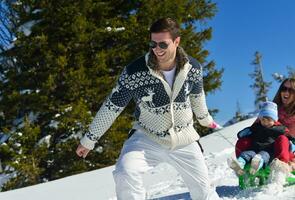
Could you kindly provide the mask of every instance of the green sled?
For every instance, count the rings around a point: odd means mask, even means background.
[[[239,177],[239,186],[241,189],[245,189],[253,187],[259,187],[267,184],[267,181],[269,177],[270,173],[270,168],[269,166],[265,166],[267,167],[261,169],[254,174],[252,176],[249,172],[250,168],[250,164],[247,164],[244,169],[245,172],[246,173],[240,176]],[[294,185],[295,183],[295,177],[287,177],[285,186]],[[295,171],[293,171],[292,174],[295,175]]]

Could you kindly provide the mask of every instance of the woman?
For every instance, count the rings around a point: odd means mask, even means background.
[[[292,137],[295,138],[295,78],[288,78],[283,81],[280,86],[278,91],[275,96],[273,101],[278,105],[278,110],[279,122],[280,122],[289,129],[288,135],[282,135],[277,138],[274,145],[274,149],[275,157],[284,162],[287,163],[294,161],[294,154],[289,150],[290,146],[288,137]],[[241,152],[246,150],[250,148],[252,143],[251,139],[247,137],[243,137],[245,138],[241,138],[237,141],[235,149],[237,158]]]

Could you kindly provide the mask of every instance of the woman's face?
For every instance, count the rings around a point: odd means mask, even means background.
[[[286,81],[281,89],[281,97],[283,105],[288,105],[295,100],[295,91],[292,86],[290,82],[288,81]]]

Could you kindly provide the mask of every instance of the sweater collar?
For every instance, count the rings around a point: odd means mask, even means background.
[[[146,65],[148,68],[151,74],[152,75],[161,80],[161,81],[164,86],[165,90],[171,99],[172,101],[176,98],[182,87],[186,79],[188,73],[192,67],[192,66],[187,59],[187,62],[181,67],[179,67],[179,70],[177,74],[176,75],[175,80],[173,84],[173,87],[172,91],[168,83],[165,81],[163,76],[160,70],[155,70],[151,68],[148,64],[150,53],[147,53],[145,56]]]

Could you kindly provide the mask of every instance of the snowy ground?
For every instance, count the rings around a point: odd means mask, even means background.
[[[260,188],[244,190],[240,190],[238,186],[238,181],[232,170],[227,167],[226,160],[227,158],[234,155],[234,144],[236,140],[236,133],[243,128],[252,124],[255,119],[251,119],[233,125],[222,130],[214,133],[201,139],[201,143],[204,148],[206,161],[208,165],[210,175],[218,193],[223,200],[287,200],[295,199],[295,186],[291,186],[283,188],[273,187],[276,185],[270,185]],[[64,200],[116,200],[112,175],[113,166],[93,171],[38,185],[0,193],[0,200],[53,200],[51,199]],[[147,190],[148,199],[159,200],[190,200],[188,191],[181,178],[173,168],[165,164],[161,164],[145,176],[145,186]]]

